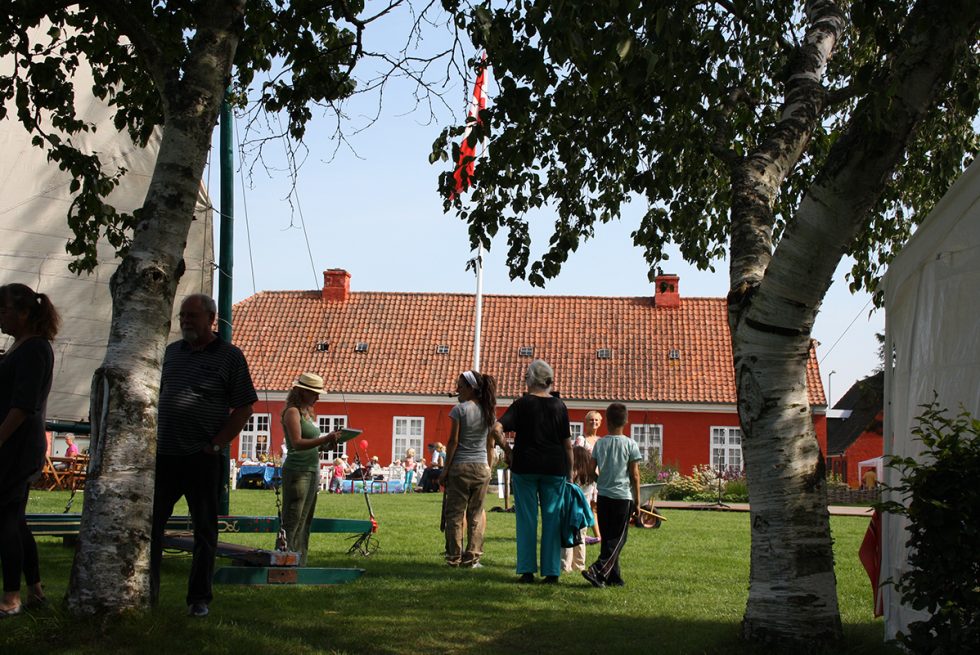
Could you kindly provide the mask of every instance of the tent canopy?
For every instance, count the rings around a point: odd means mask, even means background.
[[[17,120],[12,100],[7,102],[8,119],[0,121],[0,222],[0,284],[20,282],[49,295],[62,317],[62,328],[53,344],[55,352],[55,374],[48,404],[48,418],[73,421],[86,420],[89,414],[89,393],[92,375],[104,358],[112,312],[109,281],[119,262],[113,248],[103,239],[98,243],[98,266],[92,274],[74,275],[67,267],[72,258],[64,248],[72,235],[66,220],[72,196],[68,189],[72,178],[48,160],[44,151],[31,145],[31,137]],[[82,151],[98,153],[105,167],[125,167],[128,172],[108,200],[118,211],[129,212],[142,205],[153,172],[160,142],[156,132],[145,149],[137,147],[125,132],[118,132],[112,124],[112,109],[93,95],[91,70],[83,62],[75,77],[76,111],[83,120],[95,124],[97,129],[70,137]],[[202,186],[184,255],[186,270],[178,288],[177,298],[196,292],[212,293],[213,234],[210,202]],[[12,69],[11,59],[0,59],[0,73],[9,74]],[[9,347],[9,337],[0,336],[0,348]],[[178,326],[172,322],[172,337],[179,338]]]
[[[937,399],[940,405],[958,414],[961,407],[980,417],[980,333],[976,306],[980,293],[980,160],[975,160],[950,189],[891,264],[883,281],[886,312],[886,346],[893,354],[886,368],[884,454],[918,458],[922,451],[921,444],[911,435],[922,406]],[[907,567],[907,535],[903,518],[888,514],[883,517],[882,580],[898,579]],[[891,639],[921,615],[901,603],[893,585],[884,586],[886,639]],[[888,468],[882,478],[887,486],[898,483],[898,471]]]

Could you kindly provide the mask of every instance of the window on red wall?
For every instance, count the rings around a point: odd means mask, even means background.
[[[716,470],[725,470],[729,469],[740,470],[744,467],[741,452],[741,430],[737,427],[711,426],[711,467]]]
[[[658,424],[632,424],[630,430],[630,436],[636,441],[644,461],[648,463],[652,459],[658,463],[662,463],[663,445],[663,426]]]
[[[239,450],[238,459],[243,460],[257,460],[260,455],[269,456],[271,414],[253,414],[249,418],[241,432],[239,440]]]
[[[341,429],[347,426],[347,416],[343,415],[317,415],[317,423],[321,436],[329,433],[335,430]],[[320,459],[321,463],[332,464],[333,460],[346,454],[346,443],[342,443],[335,450],[323,451],[320,452]]]
[[[570,422],[570,435],[573,442],[584,434],[584,423],[580,422]]]
[[[421,458],[427,455],[423,453],[424,431],[424,417],[401,417],[397,416],[393,418],[392,458],[402,458],[410,447],[416,451],[416,458]]]

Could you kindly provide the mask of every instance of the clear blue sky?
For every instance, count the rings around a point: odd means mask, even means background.
[[[275,150],[266,151],[277,171],[256,170],[250,185],[236,176],[236,208],[234,296],[236,302],[259,290],[313,289],[322,286],[322,270],[341,267],[350,272],[353,291],[474,292],[475,277],[463,267],[471,256],[465,225],[451,214],[444,214],[436,188],[437,176],[449,164],[429,165],[427,157],[442,125],[424,124],[428,114],[411,113],[407,89],[395,87],[387,93],[381,119],[367,130],[348,138],[357,154],[343,146],[332,156],[337,142],[330,140],[334,124],[329,118],[313,122],[306,141],[310,151],[297,180],[297,208],[286,202],[291,180]],[[484,292],[490,294],[526,294],[636,296],[653,293],[641,251],[633,246],[630,237],[645,206],[634,202],[620,222],[598,227],[595,238],[570,255],[560,276],[539,290],[520,280],[511,281],[505,268],[506,234],[499,234],[485,257]],[[878,362],[874,333],[884,331],[882,310],[871,314],[868,294],[851,295],[843,277],[850,265],[842,263],[814,329],[825,389],[834,370],[829,392],[835,402],[855,380],[869,375]],[[718,262],[715,273],[696,270],[675,256],[662,264],[665,271],[679,274],[681,296],[721,297],[727,294],[727,262]],[[543,252],[555,218],[547,210],[531,215],[532,255]],[[460,120],[465,114],[467,94],[460,85],[447,91],[446,101],[456,106],[456,116],[444,112],[440,121]],[[369,100],[349,107],[352,124],[362,124],[374,105]],[[217,167],[206,173],[216,203],[219,196]],[[304,220],[312,254],[312,266],[301,224]],[[251,233],[251,250],[247,242],[246,223]],[[255,289],[250,272],[254,265]]]

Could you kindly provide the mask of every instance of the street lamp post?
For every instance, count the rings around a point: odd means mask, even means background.
[[[828,408],[833,408],[832,399],[832,376],[837,372],[833,369],[828,375]]]

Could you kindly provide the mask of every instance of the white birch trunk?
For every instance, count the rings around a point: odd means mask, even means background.
[[[754,259],[763,265],[733,269],[729,311],[751,510],[752,547],[749,596],[743,623],[744,638],[810,648],[842,637],[837,600],[822,454],[817,447],[807,393],[805,375],[812,325],[846,247],[868,221],[870,212],[900,161],[917,123],[936,102],[941,86],[948,80],[951,63],[973,41],[980,19],[980,3],[967,3],[955,12],[942,3],[925,0],[914,8],[901,39],[905,45],[892,59],[890,76],[883,85],[888,102],[872,93],[860,103],[845,134],[836,142],[822,173],[814,181],[770,259],[767,252]]]
[[[113,316],[106,357],[93,377],[91,459],[78,549],[73,564],[67,599],[69,610],[76,615],[109,615],[149,606],[149,554],[156,442],[156,413],[162,357],[168,334],[177,284],[185,268],[182,258],[203,170],[241,29],[241,5],[214,6],[209,24],[199,27],[189,65],[180,80],[167,88],[175,96],[163,98],[167,111],[158,159],[128,254],[112,278]],[[156,79],[173,79],[179,71],[157,71]]]

